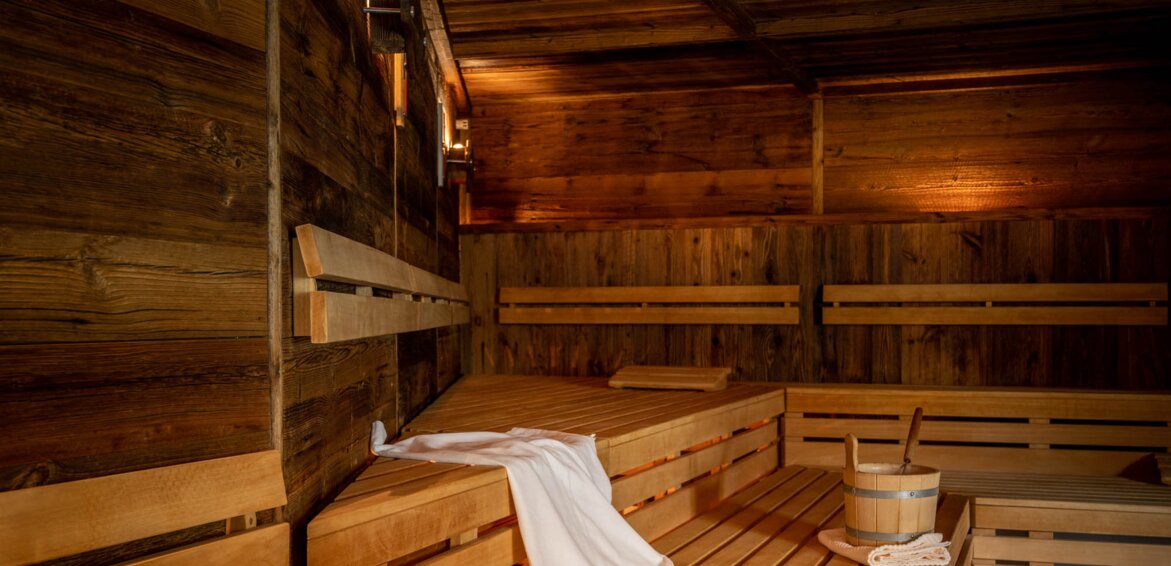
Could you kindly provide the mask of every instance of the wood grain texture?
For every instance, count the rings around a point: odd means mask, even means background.
[[[6,492],[2,495],[4,513],[0,518],[0,539],[5,549],[5,564],[17,564],[42,561],[127,542],[242,514],[281,506],[286,502],[278,451],[265,451],[237,456]]]
[[[992,221],[915,224],[777,225],[761,227],[473,234],[464,236],[464,279],[471,282],[473,368],[510,373],[609,375],[625,364],[733,367],[732,380],[978,385],[1013,385],[1148,389],[1168,388],[1167,328],[874,326],[870,327],[825,326],[814,315],[791,327],[707,326],[500,326],[492,297],[505,287],[609,285],[802,285],[801,311],[811,313],[825,284],[949,284],[1017,282],[1144,283],[1168,281],[1167,265],[1149,259],[1168,255],[1167,217],[1149,219]]]
[[[0,215],[0,269],[9,285],[0,318],[0,360],[7,369],[0,378],[0,399],[5,415],[0,490],[43,485],[269,449],[270,445],[266,335],[265,105],[262,1],[239,2],[224,8],[217,24],[211,8],[194,2],[9,2],[0,7],[5,24],[0,32],[0,131],[0,188],[6,199]],[[208,535],[202,527],[88,555],[95,563],[127,559]]]
[[[476,148],[477,172],[472,221],[590,218],[680,217],[808,211],[810,170],[808,109],[794,89],[776,88],[741,91],[665,94],[643,97],[616,97],[527,104],[478,104],[472,124]]]
[[[268,446],[269,427],[268,382],[264,339],[234,341],[212,340],[2,346],[0,356],[8,367],[0,379],[0,404],[6,417],[0,427],[8,441],[0,449],[0,489],[15,489],[260,450]]]
[[[366,20],[357,4],[339,1],[282,0],[279,4],[280,36],[280,73],[283,266],[290,266],[292,235],[298,225],[311,224],[408,263],[415,268],[450,279],[458,279],[458,255],[454,221],[440,222],[436,216],[445,209],[437,205],[455,198],[437,195],[435,172],[435,118],[436,92],[422,41],[421,18],[410,19],[404,27],[409,71],[409,113],[403,127],[394,128],[391,58],[370,53]],[[283,367],[284,465],[290,494],[286,515],[293,528],[292,563],[305,562],[305,529],[309,518],[321,510],[369,461],[370,422],[380,420],[396,430],[409,409],[427,401],[429,392],[439,389],[437,331],[431,330],[390,337],[367,338],[320,345],[293,336],[290,271],[283,268]],[[449,383],[458,368],[450,338],[444,342],[443,378]]]

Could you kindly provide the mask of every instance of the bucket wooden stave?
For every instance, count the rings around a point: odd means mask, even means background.
[[[918,443],[918,431],[922,416],[921,409],[916,411],[908,439],[904,463],[858,463],[858,439],[852,434],[846,435],[846,466],[843,472],[843,491],[847,537],[850,544],[857,546],[874,546],[905,543],[934,530],[940,475],[938,469],[910,464],[911,457]]]

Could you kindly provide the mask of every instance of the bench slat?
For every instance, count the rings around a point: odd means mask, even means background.
[[[500,307],[498,321],[502,324],[577,324],[581,325],[644,324],[719,324],[742,325],[798,325],[798,308],[792,307],[648,307]]]
[[[926,307],[865,307],[843,306],[823,308],[823,323],[827,325],[893,325],[916,326],[943,325],[992,325],[996,326],[1043,325],[1167,325],[1167,307],[1131,306],[1012,306],[974,307],[970,306]]]
[[[799,287],[774,285],[760,286],[654,286],[632,287],[529,287],[525,288],[509,287],[501,288],[499,303],[504,304],[595,304],[644,303],[655,304],[678,303],[791,303],[799,301]]]
[[[824,302],[838,302],[1054,302],[1131,302],[1164,301],[1168,300],[1168,286],[1163,283],[1026,283],[1022,284],[986,284],[826,285],[823,289]]]
[[[1163,447],[1171,446],[1171,426],[1124,426],[1069,424],[950,421],[929,421],[922,422],[920,441],[939,441],[983,443],[1107,446]],[[820,438],[841,438],[852,432],[860,439],[904,440],[908,429],[908,422],[896,420],[817,418],[791,416],[784,419],[786,434],[791,437]]]
[[[660,500],[648,504],[626,516],[627,521],[640,535],[649,540],[658,538],[697,515],[707,511],[751,483],[775,470],[778,456],[778,448],[774,445],[763,451],[738,461],[722,472],[692,483]]]
[[[320,523],[321,516],[310,522],[308,537],[308,564],[360,565],[379,564],[446,540],[456,535],[514,515],[507,480],[503,468],[483,468],[500,474],[481,474],[482,478],[496,478],[490,483],[456,491],[449,484],[439,483],[431,485],[429,489],[451,493],[448,497],[436,499],[431,491],[418,493],[426,499],[417,505],[401,509],[392,505],[393,512],[378,510],[378,504],[388,504],[388,497],[372,496],[353,502],[365,505],[362,513],[338,514],[339,508],[346,508],[345,503],[327,508],[323,513],[331,513],[326,522]]]
[[[386,253],[315,226],[306,224],[296,227],[298,245],[308,277],[430,296],[464,302],[468,301],[467,293],[463,286],[411,265]]]
[[[468,323],[470,316],[468,306],[460,304],[421,302],[318,291],[309,292],[310,339],[314,343],[328,343],[374,336],[403,333]]]
[[[1171,507],[1146,506],[1147,512],[1119,510],[1113,509],[1111,505],[1054,505],[1047,501],[1012,500],[999,505],[995,499],[980,497],[973,513],[973,525],[978,528],[992,528],[1020,530],[1156,537],[1171,538]]]
[[[466,565],[487,566],[510,566],[522,562],[526,556],[519,528],[516,524],[508,527],[501,528],[470,543],[455,547],[430,559],[421,562],[416,566],[462,566]]]
[[[712,391],[725,389],[732,368],[721,367],[709,368],[665,366],[624,366],[611,377],[608,383],[612,388],[633,388]]]
[[[234,535],[188,546],[172,551],[133,561],[127,564],[146,566],[205,566],[209,564],[244,564],[260,566],[285,566],[289,565],[290,535],[289,526],[286,522],[258,528]]]
[[[973,560],[995,560],[999,559],[1020,561],[1128,566],[1139,564],[1171,564],[1171,546],[1088,541],[1053,540],[1017,537],[985,536],[973,536],[972,547]]]
[[[717,443],[691,454],[686,455],[666,463],[614,481],[612,485],[612,503],[616,508],[621,509],[662,492],[669,486],[678,486],[717,467],[730,463],[739,457],[776,441],[777,437],[776,423],[735,436],[727,441]]]
[[[286,503],[280,455],[276,450],[236,456],[0,493],[0,549],[4,549],[0,564],[17,564],[42,561],[141,539],[256,511],[279,507]]]
[[[1024,388],[907,387],[901,386],[813,386],[800,384],[786,387],[786,405],[788,411],[796,413],[821,413],[863,415],[912,415],[916,407],[923,407],[926,416],[1067,419],[1168,422],[1171,412],[1171,396],[1142,393],[1054,390],[1032,390]]]
[[[989,470],[1042,474],[1046,473],[1094,476],[1112,476],[1120,474],[1133,464],[1145,457],[1145,453],[1089,450],[1062,450],[1019,448],[948,446],[927,445],[917,448],[916,463],[949,471],[960,470],[984,471]],[[842,442],[807,442],[786,440],[784,445],[785,463],[829,467],[844,467],[844,448]],[[902,460],[903,446],[864,444],[860,446],[860,458],[865,462],[897,462]]]

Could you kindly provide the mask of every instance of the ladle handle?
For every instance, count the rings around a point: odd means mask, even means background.
[[[915,409],[910,428],[905,448],[903,460],[904,465],[910,465],[919,442],[920,430],[923,414],[923,409],[920,407]]]
[[[845,436],[846,462],[846,469],[851,471],[856,470],[858,462],[858,455],[859,443],[857,438],[854,434],[850,433]]]

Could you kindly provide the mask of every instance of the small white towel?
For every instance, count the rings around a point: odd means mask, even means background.
[[[538,566],[672,566],[671,561],[650,546],[611,505],[611,484],[597,456],[594,438],[552,431],[515,428],[507,433],[476,432],[421,435],[386,445],[387,433],[381,421],[373,426],[372,450],[380,456],[451,463],[498,465],[506,468],[526,552],[530,565]]]
[[[925,534],[908,543],[874,547],[849,545],[844,528],[822,530],[818,535],[818,540],[831,551],[857,562],[874,566],[947,566],[952,560],[947,548],[951,542],[943,542],[943,535],[939,533],[931,533]]]

